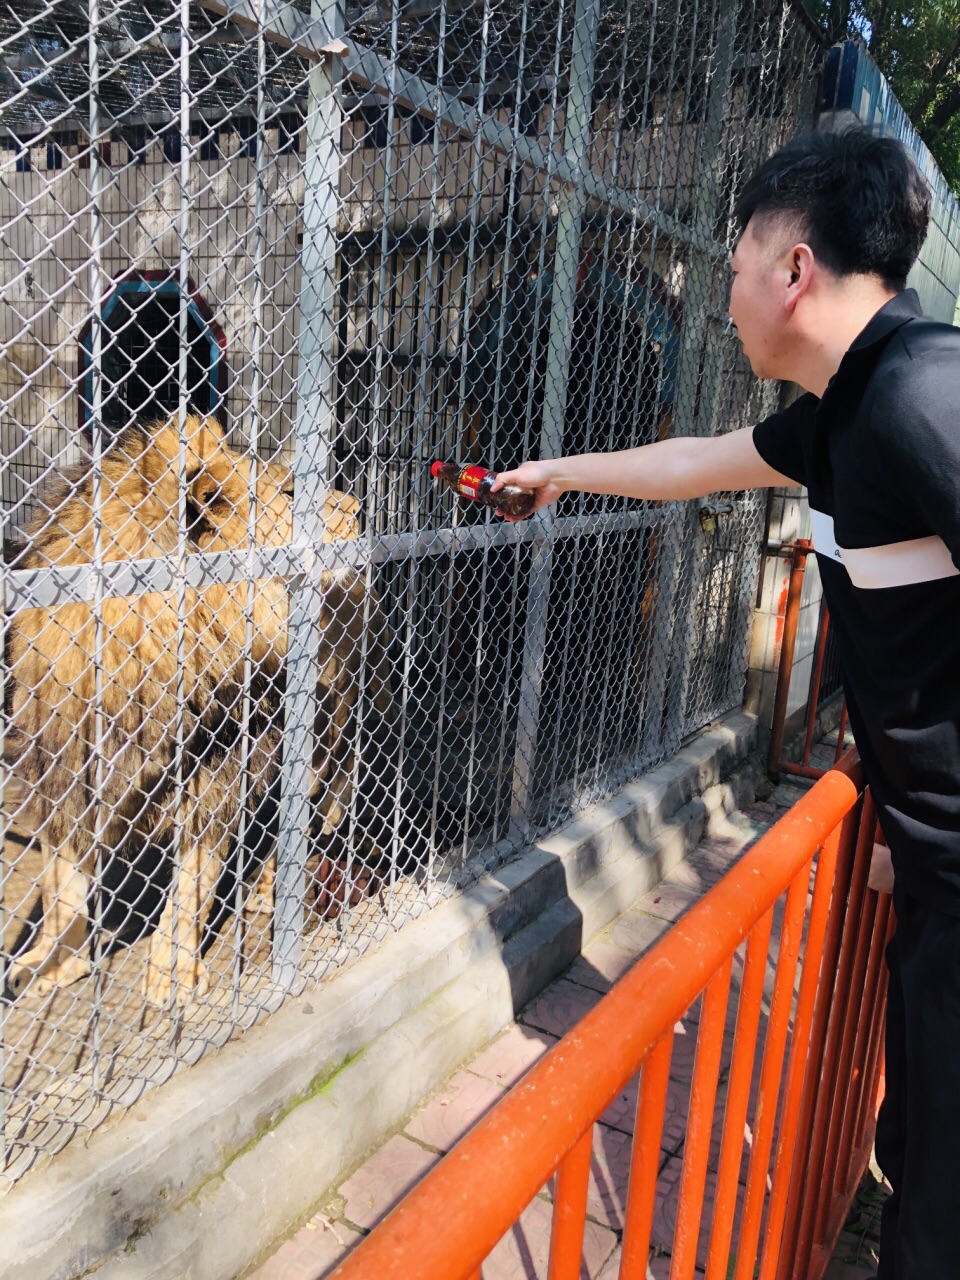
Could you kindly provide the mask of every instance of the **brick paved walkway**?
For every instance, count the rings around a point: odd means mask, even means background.
[[[798,787],[783,782],[768,799],[732,816],[724,836],[703,841],[691,858],[593,940],[566,973],[520,1014],[519,1020],[447,1081],[407,1123],[317,1207],[315,1215],[251,1274],[248,1280],[319,1280],[539,1057],[591,1007],[611,985],[800,795]],[[583,1280],[616,1280],[637,1085],[635,1078],[596,1124],[584,1251]],[[693,1060],[696,1005],[677,1027],[662,1143],[662,1159],[648,1280],[667,1279]],[[536,1198],[482,1267],[484,1280],[541,1280],[547,1273],[551,1208],[546,1197]],[[877,1194],[857,1205],[859,1217],[842,1236],[827,1280],[862,1280],[874,1274]],[[720,1132],[709,1166],[715,1172]],[[706,1263],[701,1247],[697,1275]]]

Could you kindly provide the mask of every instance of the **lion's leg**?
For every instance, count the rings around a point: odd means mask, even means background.
[[[178,1005],[186,1004],[192,997],[204,995],[209,988],[206,967],[201,957],[204,929],[229,843],[229,829],[208,811],[202,813],[203,824],[199,832],[189,834],[196,824],[190,821],[191,814],[197,815],[196,798],[191,795],[181,815],[181,828],[185,833],[175,880],[151,944],[144,984],[145,997],[152,1003],[163,1005],[169,1002],[174,986],[174,968],[176,975],[176,999]]]
[[[44,909],[38,942],[28,951],[11,962],[8,975],[8,986],[16,997],[30,985],[35,994],[44,995],[55,989],[67,986],[89,974],[91,966],[87,953],[88,914],[87,901],[90,885],[89,856],[79,857],[70,845],[55,852],[45,838],[41,838],[44,866],[41,888]]]
[[[274,906],[276,871],[276,855],[273,851],[267,858],[262,867],[251,898],[251,909],[268,911],[272,916]]]

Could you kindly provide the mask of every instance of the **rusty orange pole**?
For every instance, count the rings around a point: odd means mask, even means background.
[[[840,759],[845,749],[844,744],[848,719],[848,712],[845,700],[841,709],[841,714],[838,729],[838,738],[835,753],[835,762]]]
[[[846,1166],[859,1110],[860,1095],[864,1090],[864,1073],[866,1065],[874,1009],[878,1000],[882,976],[883,954],[886,938],[887,913],[890,900],[888,895],[883,895],[882,901],[877,900],[873,931],[870,941],[867,970],[863,985],[864,1001],[859,1012],[866,1011],[867,1017],[858,1016],[854,1044],[852,1078],[857,1081],[858,1089],[851,1106],[846,1109],[841,1127],[838,1151],[841,1156],[837,1167],[847,1172]],[[874,900],[880,897],[870,891]]]
[[[885,976],[881,982],[873,1014],[867,1062],[854,1142],[859,1146],[872,1144],[873,1126],[881,1100],[878,1094],[880,1069],[883,1058],[883,1040],[886,999],[886,981]]]
[[[768,757],[768,766],[772,774],[777,775],[781,771],[786,721],[806,560],[813,549],[810,540],[798,539],[793,546],[787,601],[785,608],[782,640],[778,664],[778,673]]]
[[[840,1155],[840,1144],[846,1113],[851,1103],[851,1090],[854,1083],[854,1057],[859,1017],[859,1001],[864,989],[873,936],[876,911],[876,895],[871,895],[875,899],[872,903],[868,900],[860,919],[851,984],[842,1011],[843,1022],[837,1076],[840,1086],[831,1112],[825,1155],[825,1169],[837,1171]],[[830,1206],[828,1197],[823,1197],[815,1221],[818,1236],[822,1236],[827,1228],[827,1216]]]
[[[829,624],[829,616],[826,603],[822,602],[821,608],[813,669],[811,675],[808,698],[806,730],[801,762],[805,766],[809,766],[817,718],[820,686],[822,678]]]

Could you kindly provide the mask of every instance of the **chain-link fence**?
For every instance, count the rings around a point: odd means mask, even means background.
[[[812,120],[819,47],[802,15],[782,0],[379,0],[363,8],[247,0],[27,0],[0,13],[0,271],[0,419],[5,547],[5,837],[1,887],[7,987],[2,1012],[4,1182],[199,1055],[370,946],[386,931],[513,854],[534,836],[674,752],[685,736],[741,700],[761,501],[727,494],[702,507],[569,496],[545,516],[510,526],[434,487],[428,466],[435,457],[504,466],[533,456],[635,445],[674,433],[707,435],[746,424],[770,407],[772,390],[753,384],[725,322],[731,202],[744,174],[778,142]]]

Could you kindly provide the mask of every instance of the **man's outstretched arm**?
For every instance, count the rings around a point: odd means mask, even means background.
[[[576,491],[658,500],[684,500],[723,490],[740,490],[794,484],[794,481],[775,471],[761,456],[754,445],[752,426],[713,438],[688,437],[672,439],[623,451],[579,455],[523,464],[516,469],[499,473],[494,490],[507,483],[535,492],[538,509],[556,500],[563,492]]]

